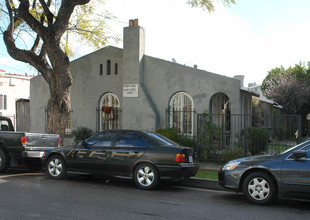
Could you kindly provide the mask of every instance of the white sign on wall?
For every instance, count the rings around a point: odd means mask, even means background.
[[[138,97],[138,84],[123,84],[123,97]]]

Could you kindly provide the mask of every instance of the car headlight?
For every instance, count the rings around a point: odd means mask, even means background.
[[[221,169],[224,170],[233,170],[241,163],[236,161],[232,161],[228,163]]]

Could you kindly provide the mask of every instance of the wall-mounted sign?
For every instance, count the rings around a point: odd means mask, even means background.
[[[123,84],[123,97],[138,97],[138,84]]]

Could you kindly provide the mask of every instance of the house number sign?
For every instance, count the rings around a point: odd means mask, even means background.
[[[138,97],[138,84],[123,84],[123,97]]]

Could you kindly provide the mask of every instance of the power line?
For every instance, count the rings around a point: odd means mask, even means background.
[[[17,71],[24,73],[27,73],[27,71],[12,67],[2,63],[0,63],[0,65],[2,65],[6,67],[14,70]],[[8,57],[15,61],[18,61],[16,60],[15,60],[11,57],[5,54],[1,53],[0,54],[0,55],[4,55],[2,56]],[[26,66],[26,63],[25,64]]]
[[[26,73],[26,71],[22,70],[12,67],[9,66],[2,63],[0,63],[0,65],[2,65],[6,67],[14,70],[17,71],[21,72]]]

